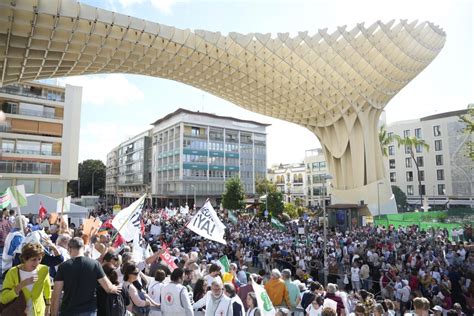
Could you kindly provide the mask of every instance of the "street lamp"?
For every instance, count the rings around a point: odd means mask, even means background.
[[[92,174],[92,194],[91,194],[93,197],[94,193],[94,177],[97,170],[94,170]]]
[[[378,212],[378,218],[380,221],[380,204],[379,189],[379,185],[384,183],[382,182],[377,182],[377,196]]]
[[[193,205],[195,210],[196,207],[196,187],[193,183],[191,186],[193,188],[194,192],[194,202]]]
[[[328,273],[327,250],[327,220],[326,207],[325,198],[324,196],[323,205],[323,240],[324,244],[323,244],[324,266],[323,270],[324,278],[324,284],[326,287],[327,283]],[[327,193],[326,186],[326,181],[332,179],[331,175],[324,175],[322,176],[323,182],[323,187],[325,195],[326,197]]]

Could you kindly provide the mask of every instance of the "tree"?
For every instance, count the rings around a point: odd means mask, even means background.
[[[83,195],[92,195],[92,176],[94,179],[94,189],[93,191],[94,195],[104,196],[105,192],[106,167],[101,160],[94,160],[90,159],[79,163],[78,168],[78,176],[79,180],[73,181],[68,182],[68,194],[74,196],[79,197],[78,194]],[[78,192],[78,183],[80,183],[80,189]]]
[[[226,190],[222,197],[222,204],[225,209],[234,210],[239,210],[245,208],[245,195],[243,186],[239,177],[234,177],[227,180],[225,186],[226,186]]]
[[[283,195],[282,193],[278,191],[273,191],[275,192],[269,192],[267,196],[268,202],[268,210],[272,217],[273,216],[277,216],[281,214],[283,212],[284,208],[283,199]],[[262,208],[265,209],[265,207]]]
[[[288,214],[289,217],[293,219],[298,218],[298,210],[296,206],[292,203],[285,203],[284,206],[284,213]]]
[[[401,209],[406,210],[408,206],[406,194],[397,186],[393,185],[394,186],[391,186],[396,202],[397,206]]]
[[[396,140],[398,144],[398,149],[402,145],[404,145],[406,149],[407,147],[409,152],[409,153],[415,165],[417,172],[418,185],[420,196],[420,205],[423,205],[423,193],[421,189],[421,181],[420,176],[419,165],[417,160],[415,156],[416,148],[419,147],[425,148],[428,152],[429,148],[429,146],[424,140],[414,137],[410,137],[408,136],[403,138],[398,135],[393,135]]]
[[[267,194],[267,192],[275,192],[277,189],[275,184],[269,180],[264,178],[262,179],[256,179],[255,184],[256,192],[259,197]]]
[[[382,150],[383,156],[388,157],[388,146],[393,142],[394,138],[394,137],[387,132],[385,124],[380,127],[379,133],[379,137],[380,145]]]
[[[459,116],[460,120],[458,121],[465,124],[465,127],[461,131],[469,136],[470,136],[465,145],[466,147],[467,153],[467,157],[468,157],[472,160],[474,160],[474,144],[472,136],[474,132],[474,104],[469,104],[468,106],[467,113]]]

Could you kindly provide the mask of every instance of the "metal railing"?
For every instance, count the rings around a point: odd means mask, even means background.
[[[0,88],[0,93],[3,93],[23,96],[42,99],[47,100],[55,101],[64,102],[64,95],[60,94],[52,93],[51,90],[44,89],[36,90],[39,92],[35,93],[33,92],[26,87],[19,85],[12,85],[6,86]]]
[[[63,119],[63,117],[55,115],[54,113],[50,113],[42,111],[32,110],[21,109],[19,110],[12,110],[8,111],[8,109],[5,113],[7,114],[22,115],[39,117],[53,119]]]
[[[0,152],[3,153],[15,153],[20,154],[35,155],[54,156],[59,156],[62,154],[59,152],[48,152],[37,150],[28,150],[18,149],[14,150],[4,149],[0,149]]]

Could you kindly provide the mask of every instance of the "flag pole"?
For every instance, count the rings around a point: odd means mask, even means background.
[[[137,208],[134,209],[130,214],[126,220],[117,231],[113,236],[111,240],[111,242],[112,244],[119,233],[122,228],[127,224],[130,219],[134,214],[135,210],[137,209],[140,204],[141,203],[138,203]],[[145,195],[140,198],[140,199],[144,198]]]

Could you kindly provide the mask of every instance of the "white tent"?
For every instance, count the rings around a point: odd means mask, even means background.
[[[62,210],[56,210],[58,200],[54,198],[45,195],[39,194],[27,194],[27,206],[21,207],[21,211],[23,215],[28,215],[29,213],[37,215],[40,208],[40,204],[42,204],[49,214],[54,212],[58,213]],[[89,212],[87,208],[71,203],[70,208],[70,212],[63,214],[67,214],[70,220],[70,223],[75,223],[73,224],[78,225],[82,223],[81,219],[84,219],[88,217]]]

